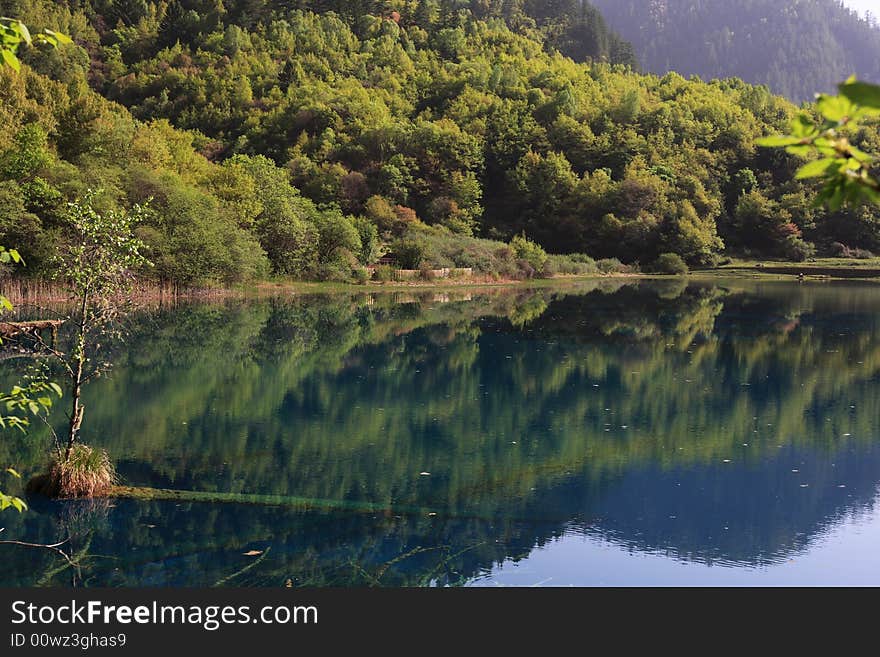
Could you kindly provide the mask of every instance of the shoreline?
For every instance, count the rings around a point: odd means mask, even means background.
[[[128,297],[133,301],[218,300],[290,294],[315,294],[351,292],[372,293],[429,290],[446,290],[540,288],[574,285],[584,282],[633,280],[660,280],[727,279],[825,281],[847,281],[880,282],[880,267],[806,265],[798,263],[769,263],[761,267],[745,264],[727,265],[711,269],[696,269],[682,275],[669,275],[649,273],[561,275],[549,278],[517,279],[468,279],[417,281],[369,282],[362,284],[338,282],[304,281],[263,281],[227,287],[210,287],[178,288],[148,285],[137,286]],[[17,307],[41,303],[65,303],[69,298],[58,288],[37,282],[32,285],[18,280],[16,289],[9,292],[0,289]]]

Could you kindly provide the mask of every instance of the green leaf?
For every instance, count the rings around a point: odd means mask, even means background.
[[[821,95],[817,101],[817,109],[827,120],[837,123],[844,121],[846,119],[851,118],[854,113],[855,109],[852,102],[848,98],[841,96],[835,96]]]
[[[870,155],[860,150],[855,147],[851,146],[850,149],[850,153],[853,158],[864,164],[872,163],[874,158]]]
[[[16,478],[21,479],[21,475],[14,468],[10,467],[6,468],[6,472]]]
[[[24,41],[28,44],[32,44],[32,38],[28,29],[26,25],[22,21],[17,21],[17,29],[23,41]]]
[[[73,40],[65,34],[51,30],[47,29],[45,33],[55,38],[58,43],[67,44],[72,44]]]
[[[14,53],[10,50],[3,48],[5,49],[0,50],[0,56],[2,56],[3,61],[17,72],[20,71],[20,63],[18,59]]]
[[[784,135],[775,135],[773,136],[768,136],[757,139],[755,143],[760,146],[767,147],[782,147],[799,144],[803,141],[802,138]]]
[[[801,156],[803,157],[808,155],[816,149],[812,146],[806,145],[787,146],[786,150],[789,154]]]
[[[880,112],[880,86],[863,82],[849,81],[839,86],[840,93],[851,102],[864,108]]]
[[[804,113],[801,113],[791,121],[791,126],[792,134],[797,137],[806,138],[817,136],[819,132],[811,117]]]
[[[60,397],[62,396],[62,390],[60,386],[56,383],[54,382],[48,382],[48,386]]]
[[[846,161],[835,158],[824,158],[807,163],[796,172],[796,179],[805,179],[823,176],[830,172],[839,170]]]

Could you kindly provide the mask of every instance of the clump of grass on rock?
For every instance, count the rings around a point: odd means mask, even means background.
[[[40,493],[52,498],[60,499],[101,497],[107,495],[117,482],[115,469],[106,451],[81,444],[76,444],[71,447],[69,454],[65,455],[63,450],[56,452],[49,463],[48,471],[32,480],[28,487],[30,492]]]

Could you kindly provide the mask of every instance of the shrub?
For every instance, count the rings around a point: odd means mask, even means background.
[[[402,269],[410,269],[414,270],[420,268],[425,255],[426,248],[424,243],[420,241],[412,239],[401,239],[396,242],[392,248],[393,252],[397,255],[398,261]]]
[[[837,257],[861,259],[870,259],[876,257],[871,251],[859,248],[852,248],[839,242],[832,243],[830,251],[832,256]]]
[[[420,279],[426,281],[433,281],[436,277],[434,271],[430,267],[426,266],[422,266],[420,269],[419,276]]]
[[[548,256],[543,268],[538,274],[543,278],[551,278],[556,275],[565,272],[561,272],[560,267],[564,265],[563,259],[558,256]]]
[[[369,271],[365,268],[357,268],[352,271],[352,278],[354,283],[360,285],[366,284],[369,280],[370,276]]]
[[[607,259],[602,259],[596,262],[596,266],[599,271],[604,274],[617,273],[622,273],[627,270],[627,267],[616,258],[605,258]]]
[[[388,265],[379,265],[373,271],[373,279],[379,282],[388,282],[394,280],[394,271],[392,267]]]
[[[538,244],[529,240],[524,234],[515,236],[510,242],[510,246],[514,249],[517,258],[524,260],[536,271],[543,271],[545,265],[547,261],[548,256],[545,250]]]
[[[583,254],[572,254],[570,255],[550,255],[545,266],[545,275],[549,272],[557,273],[567,275],[581,275],[595,273],[597,269],[595,262],[592,258]]]
[[[583,264],[591,267],[595,267],[595,260],[590,256],[586,254],[582,253],[572,253],[566,257],[573,262]]]
[[[788,235],[785,239],[782,249],[784,257],[795,262],[802,262],[815,255],[816,250],[813,244],[805,241],[797,235]]]
[[[651,269],[656,273],[674,275],[683,275],[689,273],[689,267],[679,255],[674,253],[663,253],[654,262]]]

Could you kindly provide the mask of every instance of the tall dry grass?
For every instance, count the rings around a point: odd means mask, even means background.
[[[29,492],[39,493],[55,499],[88,498],[102,497],[108,494],[117,481],[115,469],[106,451],[81,444],[75,444],[66,458],[63,450],[54,453],[46,473],[34,478],[28,485]]]

